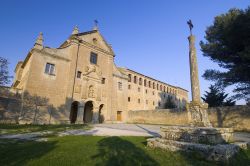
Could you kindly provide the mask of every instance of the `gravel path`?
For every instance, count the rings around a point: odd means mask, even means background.
[[[95,124],[92,129],[88,130],[68,130],[63,132],[59,132],[58,134],[59,136],[74,135],[85,135],[104,136],[150,136],[152,137],[159,136],[160,128],[163,125],[155,125],[135,124]],[[46,131],[48,132],[37,132],[22,134],[1,135],[0,138],[18,139],[29,140],[39,140],[38,138],[42,136],[46,136],[46,134],[49,134],[53,132],[49,131]],[[250,142],[250,133],[240,132],[235,132],[234,137],[235,141],[243,141]]]
[[[59,136],[70,135],[87,135],[106,136],[159,136],[160,126],[161,125],[150,125],[132,124],[97,124],[90,130],[85,131],[83,130],[69,130],[65,132],[61,132],[59,135]]]

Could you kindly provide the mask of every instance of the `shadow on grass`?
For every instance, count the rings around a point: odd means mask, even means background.
[[[141,149],[136,146],[132,143],[119,137],[108,137],[101,140],[97,143],[98,149],[98,154],[94,156],[92,156],[92,159],[101,159],[101,162],[96,164],[97,165],[103,165],[107,166],[118,165],[127,165],[131,166],[136,165],[152,165],[156,166],[159,165],[159,164]]]
[[[36,160],[43,156],[47,153],[54,149],[56,146],[57,141],[43,142],[23,141],[0,139],[0,162],[2,166],[7,165],[27,165],[28,161]]]
[[[20,125],[14,124],[0,124],[0,136],[2,131],[6,132],[4,134],[24,133],[33,132],[50,131],[63,131],[73,129],[82,129],[86,130],[91,128],[91,127],[85,124],[61,124],[45,125],[27,124]]]

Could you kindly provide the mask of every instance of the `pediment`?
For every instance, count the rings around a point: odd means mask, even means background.
[[[113,53],[113,51],[111,47],[106,41],[101,34],[100,34],[98,30],[95,30],[87,32],[77,34],[78,37],[84,41],[88,43],[104,50],[111,53],[112,55]]]

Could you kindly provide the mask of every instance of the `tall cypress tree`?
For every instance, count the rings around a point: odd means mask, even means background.
[[[234,102],[231,98],[227,98],[228,96],[228,94],[227,94],[222,90],[218,87],[214,85],[210,85],[209,89],[210,90],[205,92],[204,97],[202,97],[203,101],[207,103],[208,103],[209,107],[227,106],[231,106],[235,105],[235,100]]]
[[[10,82],[10,78],[11,78],[13,77],[9,76],[8,66],[8,62],[7,59],[0,57],[0,85],[5,85],[9,83]]]

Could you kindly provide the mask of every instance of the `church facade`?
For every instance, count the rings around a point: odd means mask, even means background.
[[[182,88],[165,83],[126,68],[118,67],[114,64],[115,55],[111,46],[105,40],[96,27],[90,31],[80,33],[76,26],[68,39],[58,48],[54,48],[44,47],[43,42],[43,35],[40,33],[33,47],[27,55],[24,61],[18,62],[15,69],[15,77],[12,86],[12,90],[24,94],[24,92],[47,99],[48,112],[55,112],[49,115],[43,114],[43,122],[47,123],[48,119],[54,123],[59,123],[66,120],[70,123],[96,123],[120,121],[125,122],[128,118],[128,111],[133,110],[146,110],[159,108],[163,108],[167,100],[171,99],[176,105],[180,109],[184,108],[188,98],[188,91]]]

